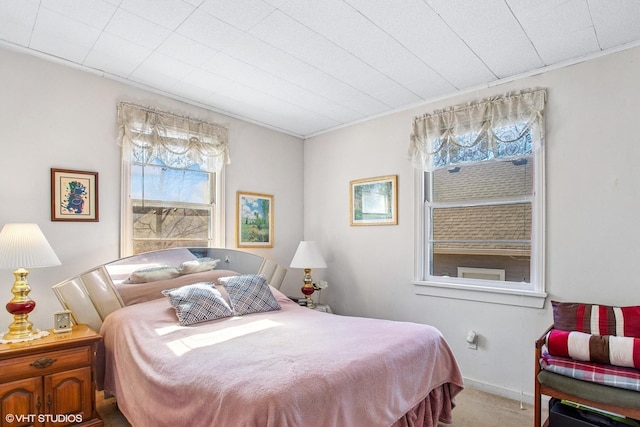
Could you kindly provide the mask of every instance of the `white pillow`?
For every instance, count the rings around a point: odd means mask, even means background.
[[[158,266],[156,267],[149,267],[136,270],[131,273],[129,277],[124,283],[129,283],[133,284],[150,282],[175,278],[181,274],[177,268],[168,266]]]
[[[178,268],[181,275],[190,274],[200,272],[207,271],[215,269],[220,260],[207,257],[182,262]]]

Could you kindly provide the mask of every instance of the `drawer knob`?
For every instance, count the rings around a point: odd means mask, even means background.
[[[32,363],[30,365],[38,369],[43,369],[48,367],[52,365],[56,360],[56,359],[51,358],[47,357],[43,357],[36,360]]]

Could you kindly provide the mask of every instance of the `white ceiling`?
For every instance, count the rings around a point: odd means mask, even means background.
[[[640,42],[640,0],[169,0],[0,0],[0,39],[3,45],[71,64],[210,109],[304,137],[361,120],[560,64],[568,64]]]

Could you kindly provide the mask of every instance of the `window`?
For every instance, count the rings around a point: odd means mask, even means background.
[[[132,226],[132,254],[178,246],[187,247],[213,247],[216,196],[215,173],[199,170],[198,165],[185,169],[171,168],[156,160],[152,164],[144,165],[132,159],[130,176],[131,180],[131,208],[133,216],[126,224]]]
[[[122,212],[122,256],[172,247],[207,247],[224,246],[224,218],[222,207],[222,165],[228,162],[227,129],[221,126],[150,110],[128,104],[121,104],[118,111],[121,131],[123,195]]]
[[[535,91],[504,97],[500,97],[415,118],[411,149],[412,161],[420,168],[417,194],[418,224],[416,254],[416,293],[541,307],[544,302],[544,184],[543,120],[544,91]],[[478,292],[486,293],[479,298]],[[487,294],[499,295],[490,298]]]

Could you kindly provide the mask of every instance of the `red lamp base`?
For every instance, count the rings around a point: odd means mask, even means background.
[[[308,283],[305,282],[305,283],[301,289],[301,291],[305,297],[306,301],[306,305],[308,308],[312,308],[316,306],[311,296],[315,291],[315,290],[312,284]]]
[[[33,311],[36,305],[36,302],[30,299],[29,300],[17,302],[11,301],[6,304],[6,309],[10,314],[14,315],[28,314]]]

